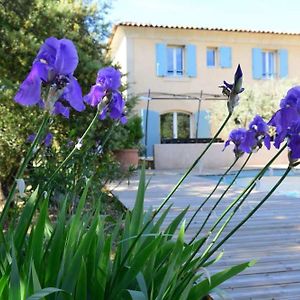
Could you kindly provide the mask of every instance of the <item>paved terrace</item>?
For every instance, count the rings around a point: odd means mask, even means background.
[[[228,266],[254,259],[259,260],[254,266],[222,285],[223,299],[232,299],[236,300],[251,299],[261,300],[268,299],[286,299],[295,300],[300,299],[300,220],[299,216],[300,208],[300,175],[288,177],[273,195],[248,222],[224,246],[224,255],[217,265],[212,266],[208,269],[211,274]],[[175,216],[189,204],[191,207],[187,216],[187,220],[214,187],[217,180],[211,177],[198,176],[197,174],[191,174],[171,199],[174,204],[168,220]],[[145,208],[157,207],[182,175],[181,171],[157,171],[147,170],[147,178],[152,178],[146,193]],[[231,228],[248,213],[265,193],[269,191],[272,185],[279,177],[269,176],[261,181],[260,187],[256,188],[253,194],[241,208],[237,216],[233,221]],[[123,203],[129,208],[133,208],[138,181],[138,175],[130,180],[129,186],[126,181],[114,189],[114,193],[118,195]],[[212,221],[208,225],[207,229],[230,201],[239,192],[249,179],[244,178],[232,188],[217,211],[212,217]],[[195,220],[187,234],[188,239],[199,227],[206,213],[216,200],[217,196],[212,198],[209,204],[203,208],[199,216]],[[225,189],[226,185],[220,185],[218,195]],[[221,299],[217,294],[214,299]]]

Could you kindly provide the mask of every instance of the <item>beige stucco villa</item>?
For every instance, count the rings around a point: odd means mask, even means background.
[[[120,65],[126,81],[129,85],[128,94],[140,96],[140,100],[136,108],[142,117],[144,130],[147,134],[144,139],[147,157],[154,157],[155,167],[160,169],[173,168],[186,168],[200,152],[216,130],[209,117],[212,112],[213,105],[225,105],[219,86],[224,79],[228,80],[232,78],[238,63],[242,66],[245,82],[250,85],[263,80],[270,80],[280,78],[295,78],[300,77],[300,35],[284,33],[257,31],[214,29],[190,27],[162,26],[132,23],[120,23],[114,27],[113,33],[110,39],[110,54],[114,62]],[[215,168],[225,167],[233,159],[231,151],[222,152],[223,143],[215,143],[200,167]],[[259,164],[267,156],[272,155],[262,151],[252,163]]]

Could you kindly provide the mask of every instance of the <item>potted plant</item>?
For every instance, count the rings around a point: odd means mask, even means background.
[[[124,125],[119,127],[116,131],[113,137],[113,145],[112,149],[116,158],[116,160],[120,163],[121,169],[126,170],[130,169],[132,167],[136,168],[138,166],[139,158],[139,152],[142,148],[141,141],[143,134],[141,122],[141,118],[137,115],[132,115],[134,116],[129,117],[127,123]]]

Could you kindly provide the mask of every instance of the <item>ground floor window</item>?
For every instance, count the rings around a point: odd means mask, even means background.
[[[181,112],[169,112],[171,113],[162,114],[160,118],[160,123],[161,139],[187,139],[192,137],[191,134],[191,119],[190,114]]]

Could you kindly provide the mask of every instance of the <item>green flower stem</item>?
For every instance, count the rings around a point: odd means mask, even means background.
[[[248,162],[252,154],[251,152],[239,170],[236,174],[231,182],[224,191],[219,198],[213,207],[210,211],[207,217],[202,225],[195,235],[189,243],[190,244],[197,238],[203,229],[212,213],[216,208],[224,197],[228,191],[234,183],[238,177],[241,172],[244,168]],[[212,230],[209,231],[212,232]]]
[[[224,237],[212,250],[205,255],[203,255],[203,257],[200,263],[202,264],[216,252],[232,235],[250,219],[254,214],[266,201],[273,193],[286,177],[292,169],[292,166],[288,166],[288,167],[285,172],[282,176],[273,187],[261,201],[255,207],[241,222]]]
[[[157,210],[155,211],[150,219],[144,226],[140,232],[134,240],[123,258],[120,264],[120,268],[123,268],[130,254],[133,250],[136,244],[153,220],[161,210],[166,204],[172,196],[177,190],[181,184],[194,168],[210,147],[214,141],[219,135],[222,131],[231,117],[232,113],[229,113],[227,117],[217,132],[211,140],[204,150],[191,166],[181,178],[172,190],[167,196]],[[112,285],[113,286],[115,282],[113,282]]]
[[[185,229],[186,230],[187,230],[196,216],[203,207],[215,192],[223,180],[233,167],[235,165],[239,158],[237,157],[231,165],[221,177],[217,183],[214,188],[211,192],[202,203],[194,213],[187,225]]]
[[[246,194],[248,190],[252,188],[253,189],[258,179],[259,181],[265,173],[269,167],[285,149],[287,147],[286,143],[263,168],[251,181],[241,194],[229,205],[215,223],[210,230],[212,233],[225,216],[240,199]]]
[[[220,236],[231,220],[241,206],[244,202],[255,187],[256,185],[256,183],[254,183],[246,192],[241,200],[232,212],[221,227],[207,248],[202,255],[201,258],[205,256],[213,246],[216,242]]]
[[[287,145],[285,144],[276,154],[253,179],[239,196],[229,205],[215,223],[209,231],[210,232],[212,233],[219,224],[224,218],[231,209],[240,201],[240,204],[237,206],[240,207],[254,188],[256,186],[257,180],[260,180],[267,170],[268,168],[284,150],[285,149]],[[206,254],[212,247],[215,243],[230,221],[236,212],[238,210],[235,210],[229,217],[221,227],[214,238],[209,245],[203,254],[202,256],[203,258]]]
[[[35,153],[35,150],[43,135],[44,134],[49,122],[50,118],[50,117],[49,113],[45,113],[43,120],[39,128],[34,140],[31,145],[16,174],[15,179],[22,179],[23,176],[29,162],[32,158]],[[8,212],[10,206],[13,200],[17,187],[17,181],[15,180],[12,186],[9,194],[6,200],[6,202],[0,216],[0,227],[3,227],[4,222]]]
[[[156,215],[157,215],[169,200],[177,190],[182,183],[191,172],[210,147],[212,144],[222,131],[231,117],[232,113],[229,113],[227,117],[217,132],[211,140],[204,150],[194,162],[191,166],[181,178],[172,190],[167,196],[156,211],[154,212],[152,220]]]
[[[286,147],[286,145],[279,150],[276,154],[265,166],[255,177],[248,185],[244,190],[226,209],[213,226],[209,231],[209,235],[206,235],[205,240],[209,239],[208,238],[215,229],[217,226],[226,215],[237,202],[244,197],[242,201],[244,201],[254,188],[258,179],[259,179],[263,176],[267,169],[274,161],[283,151]],[[202,256],[203,258],[216,241],[217,239],[226,227],[228,223],[230,220],[224,224],[216,235],[215,237],[206,250],[203,254]],[[202,245],[201,246],[196,248],[192,254],[189,261],[193,259],[200,249]],[[249,155],[242,167],[243,167],[245,166],[247,162],[250,158],[250,155]],[[237,176],[238,176],[242,169],[243,168],[241,168],[237,175],[235,176],[234,180],[236,180]],[[231,185],[235,182],[233,181]]]
[[[80,146],[80,144],[85,138],[90,131],[92,127],[93,127],[97,120],[100,112],[100,108],[98,105],[97,111],[94,117],[82,136],[81,137],[78,142],[67,156],[63,161],[56,169],[50,177],[46,183],[43,189],[44,191],[54,179],[58,172],[65,166],[76,151],[79,150]]]

